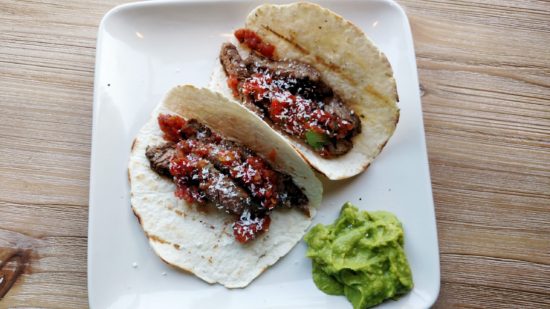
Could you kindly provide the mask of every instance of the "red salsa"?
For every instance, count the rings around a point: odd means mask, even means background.
[[[268,231],[270,223],[270,217],[266,216],[262,218],[257,218],[251,219],[250,214],[245,212],[234,224],[233,229],[234,235],[237,241],[241,243],[245,243],[255,238],[257,234],[263,231],[265,232]]]
[[[237,77],[233,75],[230,75],[227,82],[229,87],[232,91],[232,93],[234,97],[239,97],[238,86],[239,81]]]
[[[255,50],[262,55],[270,59],[274,57],[275,46],[271,44],[263,42],[263,41],[253,30],[245,29],[237,29],[234,34],[235,36],[241,44],[244,44],[250,48],[250,49]]]
[[[168,141],[173,142],[178,142],[180,139],[180,130],[185,127],[186,123],[184,119],[180,117],[173,115],[169,115],[159,114],[158,119],[159,126],[163,134],[163,138]]]
[[[195,203],[202,204],[206,203],[205,196],[200,191],[198,186],[192,185],[189,184],[189,179],[195,178],[200,181],[206,178],[208,171],[203,169],[208,163],[207,161],[195,156],[182,156],[178,150],[178,155],[171,160],[170,168],[170,172],[174,179],[176,186],[175,195],[189,203]]]
[[[176,155],[170,160],[170,172],[177,187],[175,195],[190,203],[206,204],[207,199],[199,184],[210,185],[211,177],[209,168],[214,166],[225,173],[224,177],[229,177],[246,189],[250,196],[255,201],[268,212],[278,206],[281,195],[286,193],[276,190],[279,178],[278,172],[274,171],[266,160],[252,153],[240,151],[241,148],[228,146],[222,142],[222,137],[210,131],[207,139],[203,140],[197,137],[201,135],[196,126],[191,125],[184,119],[178,116],[160,114],[158,118],[159,125],[164,134],[166,140],[176,143]],[[270,221],[269,216],[259,217],[251,217],[250,213],[245,210],[233,226],[234,235],[238,241],[243,242],[254,239],[256,234],[268,229]],[[276,154],[273,149],[268,156],[274,158]]]
[[[269,119],[280,127],[286,132],[292,135],[305,139],[308,132],[325,136],[330,139],[342,139],[349,135],[354,128],[353,123],[342,118],[333,113],[328,113],[321,108],[323,103],[304,98],[298,95],[293,95],[283,81],[274,79],[267,73],[255,73],[250,77],[245,79],[241,86],[241,91],[243,95],[252,96],[255,101],[259,101],[268,100],[267,111]],[[234,88],[233,91],[238,93],[238,89]]]

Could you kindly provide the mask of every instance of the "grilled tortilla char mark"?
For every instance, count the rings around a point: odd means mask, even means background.
[[[242,102],[248,108],[285,132],[302,140],[306,139],[305,133],[313,127],[315,134],[320,134],[329,138],[322,138],[323,142],[322,147],[313,147],[319,154],[325,157],[336,157],[346,153],[354,146],[350,139],[361,132],[361,122],[359,118],[349,107],[344,104],[339,96],[333,92],[331,88],[322,81],[320,72],[310,65],[296,60],[278,61],[264,57],[253,51],[246,59],[242,59],[236,47],[230,43],[223,43],[220,55],[220,60],[228,78],[228,84],[232,88],[234,96]],[[306,100],[310,103],[309,110],[310,115],[301,115],[297,124],[288,126],[288,122],[295,122],[296,118],[288,118],[288,110],[283,110],[284,121],[273,118],[272,110],[273,106],[273,98],[278,99],[285,96],[290,105],[297,104],[296,96]],[[268,91],[276,91],[271,96],[267,95],[259,96],[255,93],[242,89],[250,85],[250,81],[255,83],[254,87],[259,87],[269,88]],[[327,113],[318,117],[319,121],[313,122],[311,115],[318,115],[323,112]],[[303,112],[304,108],[295,108],[299,110]],[[263,79],[257,77],[263,75]]]

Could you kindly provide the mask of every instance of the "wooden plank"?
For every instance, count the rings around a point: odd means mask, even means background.
[[[442,286],[436,308],[546,308],[550,302],[550,265],[549,211],[550,197],[550,78],[550,55],[541,41],[550,41],[550,5],[541,1],[494,1],[481,3],[472,1],[402,1],[410,14],[423,93],[423,107],[439,235],[441,256]]]

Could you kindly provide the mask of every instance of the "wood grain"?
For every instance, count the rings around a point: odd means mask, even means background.
[[[550,1],[481,0],[403,0],[413,31],[423,97],[424,116],[440,244],[442,285],[436,308],[550,308],[550,50]],[[86,264],[88,190],[93,74],[97,26],[103,14],[121,1],[0,1],[0,248],[30,250],[31,260],[4,299],[0,301],[0,308],[23,307],[74,308],[87,307]]]
[[[548,308],[550,304],[550,56],[545,42],[550,42],[550,3],[542,1],[402,1],[410,16],[416,48],[420,79],[424,90],[423,105],[440,245],[442,285],[437,308]]]

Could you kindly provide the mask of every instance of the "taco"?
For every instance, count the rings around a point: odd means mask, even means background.
[[[399,115],[397,90],[391,67],[385,55],[379,51],[361,30],[335,13],[311,3],[296,3],[287,5],[262,5],[253,10],[247,17],[244,28],[235,31],[235,39],[223,44],[209,87],[235,100],[255,113],[290,142],[316,170],[333,180],[351,177],[365,170],[382,149],[395,130]]]
[[[212,91],[187,85],[173,88],[141,130],[133,143],[129,165],[132,208],[156,254],[169,264],[192,273],[210,283],[219,283],[229,288],[245,287],[264,270],[290,251],[303,236],[311,221],[321,200],[322,186],[308,165],[293,148],[256,116],[238,104]]]

